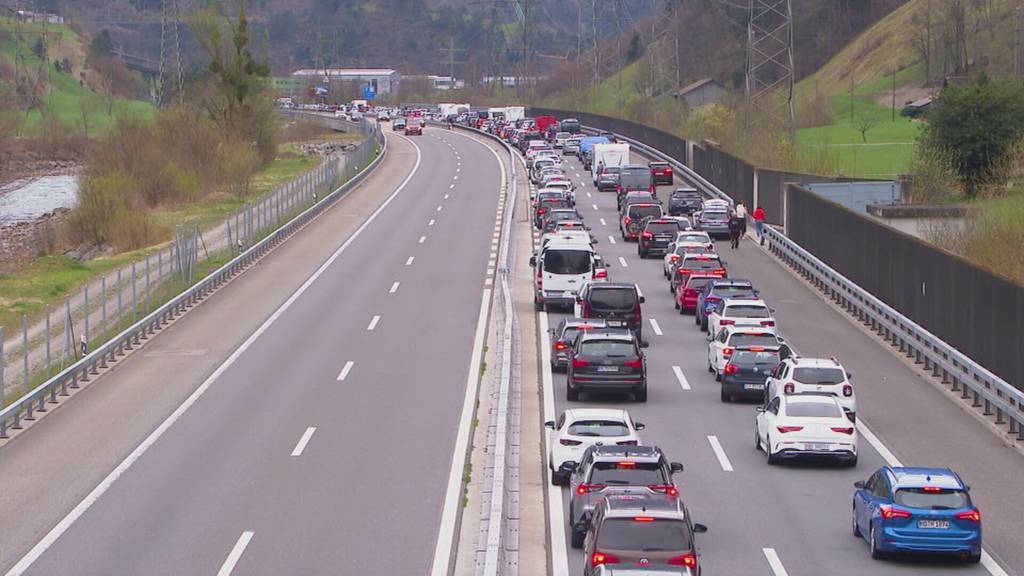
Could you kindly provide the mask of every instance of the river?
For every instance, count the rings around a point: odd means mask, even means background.
[[[78,177],[74,175],[53,175],[19,180],[0,186],[0,226],[5,226],[21,222],[32,221],[59,208],[71,208],[76,205],[78,192]]]

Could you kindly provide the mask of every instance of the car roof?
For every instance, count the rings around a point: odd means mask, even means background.
[[[948,468],[914,467],[887,467],[895,481],[895,488],[914,488],[933,487],[952,489],[964,489],[965,485],[954,471]]]
[[[591,284],[590,289],[599,289],[603,290],[610,289],[621,289],[626,288],[634,290],[638,290],[636,283],[620,282],[599,282]]]
[[[819,358],[797,357],[788,359],[793,364],[798,367],[821,367],[842,368],[841,364],[836,360],[832,358]]]
[[[742,326],[730,325],[723,327],[727,332],[729,336],[730,336],[736,333],[742,333],[752,335],[751,333],[778,336],[777,332],[774,329],[768,328],[744,327]]]
[[[622,328],[606,327],[587,331],[581,331],[577,337],[581,342],[592,340],[609,340],[625,342],[635,342],[635,334],[627,328]]]
[[[593,454],[594,460],[609,461],[615,461],[625,459],[646,462],[656,462],[661,460],[663,456],[660,448],[653,446],[631,446],[609,445],[595,445]]]
[[[748,285],[753,289],[753,284],[750,280],[738,278],[720,278],[713,282],[714,286],[743,286]]]
[[[734,305],[750,305],[768,307],[767,303],[761,299],[743,299],[729,298],[724,301],[725,306]]]
[[[596,419],[600,418],[617,420],[625,422],[628,417],[628,412],[622,409],[602,408],[570,408],[563,411],[567,421],[579,419]]]
[[[712,252],[688,252],[683,255],[683,259],[702,260],[720,259],[720,255],[716,252],[710,251]]]

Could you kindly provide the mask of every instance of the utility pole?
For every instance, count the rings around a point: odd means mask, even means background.
[[[891,121],[895,123],[896,115],[895,111],[896,103],[896,67],[894,62],[892,68],[892,94],[891,117]]]
[[[792,134],[795,128],[793,101],[794,71],[793,56],[793,24],[791,0],[749,0],[747,30],[748,34],[747,55],[746,93],[749,110],[759,112],[759,116],[782,126]]]
[[[466,62],[462,60],[456,60],[456,54],[461,53],[466,51],[466,49],[455,48],[454,36],[450,36],[449,47],[447,48],[442,48],[441,51],[447,53],[446,61],[449,72],[450,83],[450,89],[455,90],[455,65],[458,64],[460,65]]]
[[[1022,14],[1024,7],[1018,6],[1014,9],[1013,18],[1013,74],[1015,78],[1020,78],[1022,74],[1022,64],[1021,41],[1021,32]]]

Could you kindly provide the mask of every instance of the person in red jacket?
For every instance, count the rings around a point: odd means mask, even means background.
[[[762,246],[764,243],[764,238],[763,227],[766,214],[762,206],[757,206],[752,215],[755,223],[755,230]]]

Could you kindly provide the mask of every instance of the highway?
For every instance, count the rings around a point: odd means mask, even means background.
[[[618,232],[614,193],[599,193],[575,159],[567,171],[577,183],[577,208],[601,243],[596,248],[611,266],[608,280],[637,282],[646,298],[644,314],[649,396],[647,404],[633,404],[628,397],[583,396],[581,403],[565,401],[565,375],[550,373],[547,330],[567,314],[539,312],[538,341],[542,379],[546,382],[545,417],[550,419],[568,407],[611,406],[628,408],[635,419],[648,425],[641,435],[645,443],[661,446],[670,460],[684,463],[686,470],[675,478],[695,520],[709,526],[709,533],[697,536],[704,574],[832,575],[837,576],[907,574],[1020,574],[1024,563],[1020,525],[1024,510],[1016,480],[1024,476],[1024,459],[872,337],[840,315],[834,308],[750,240],[731,251],[726,240],[717,243],[731,276],[750,279],[776,312],[781,331],[803,356],[836,356],[852,374],[858,400],[860,462],[855,469],[815,463],[768,466],[764,453],[753,448],[754,403],[722,404],[714,377],[707,372],[706,336],[698,330],[691,315],[679,316],[661,272],[661,257],[640,260],[635,242],[624,242]],[[998,554],[1003,568],[990,557],[974,567],[954,561],[908,558],[881,562],[870,559],[866,542],[851,535],[850,515],[853,485],[887,462],[893,464],[952,466],[967,480],[984,517],[986,548]],[[566,574],[559,562],[567,540],[568,488],[551,488],[550,523],[566,530],[552,537],[553,574]],[[583,551],[567,549],[568,574],[581,574],[584,563]],[[664,199],[672,188],[662,185],[660,196]],[[634,154],[633,162],[647,161]]]
[[[122,574],[425,574],[431,566],[449,484],[449,472],[468,383],[475,376],[482,331],[502,167],[492,149],[466,136],[431,128],[414,140],[389,132],[390,153],[382,166],[349,197],[197,310],[166,330],[105,378],[6,448],[0,477],[23,479],[4,500],[2,569],[9,574],[99,576]],[[58,446],[71,424],[77,425],[74,452]],[[54,450],[49,469],[32,458],[50,445]],[[61,498],[46,498],[35,486],[61,487]],[[133,396],[132,383],[151,388],[148,397]]]

